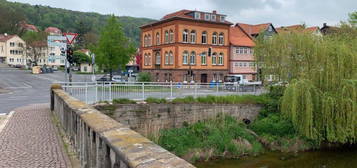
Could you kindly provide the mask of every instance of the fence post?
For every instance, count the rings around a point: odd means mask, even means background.
[[[173,99],[173,85],[171,80],[170,82],[170,90],[171,94],[170,92],[170,98]]]
[[[142,99],[145,100],[145,94],[144,83],[142,83]]]
[[[219,90],[219,83],[217,81],[216,84],[217,88],[216,86],[216,91],[218,94]]]
[[[112,89],[112,84],[113,83],[109,82],[109,101],[112,101],[112,91],[111,93]]]
[[[87,105],[88,103],[88,84],[86,81],[85,86],[85,101]]]
[[[95,83],[95,103],[99,102],[98,101],[98,86],[96,81]]]

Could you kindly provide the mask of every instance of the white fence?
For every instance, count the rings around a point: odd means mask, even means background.
[[[113,99],[124,98],[135,100],[144,100],[149,97],[171,99],[182,97],[192,96],[194,97],[212,95],[238,95],[249,94],[258,95],[264,92],[261,86],[253,85],[236,85],[229,83],[186,84],[182,83],[126,83],[104,82],[93,83],[81,82],[74,82],[70,83],[60,83],[65,91],[74,97],[89,104],[96,103],[102,101],[112,101]]]

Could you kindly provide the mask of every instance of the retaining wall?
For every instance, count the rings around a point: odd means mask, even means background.
[[[106,105],[102,106],[97,106],[96,108],[105,113],[117,121],[128,126],[134,130],[145,136],[157,135],[160,129],[177,128],[182,127],[185,123],[190,124],[209,119],[215,119],[219,114],[231,116],[239,120],[248,119],[252,121],[256,118],[262,107],[261,105],[249,104],[123,104],[121,105],[115,105],[115,111],[108,111],[104,110]]]
[[[82,167],[89,168],[93,167],[100,168],[171,168],[175,167],[182,168],[193,168],[193,166],[184,160],[178,157],[152,142],[138,133],[130,129],[126,126],[114,120],[90,106],[70,96],[61,89],[60,86],[54,85],[51,90],[51,109],[54,114],[60,121],[66,134],[70,140],[71,144],[76,151]]]

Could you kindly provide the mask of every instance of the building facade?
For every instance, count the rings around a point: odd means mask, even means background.
[[[231,49],[229,65],[230,65],[229,72],[230,75],[242,75],[243,79],[247,80],[248,81],[254,81],[256,80],[257,70],[255,63],[254,54],[253,55],[254,50],[253,48],[255,45],[253,40],[251,36],[249,35],[242,29],[238,26],[233,26],[235,27],[231,27],[230,32],[230,37],[229,37]]]
[[[5,34],[1,35],[0,36],[0,63],[5,63],[11,65],[18,65],[25,66],[26,64],[26,43],[21,38],[16,35],[12,35]]]
[[[224,19],[227,17],[214,11],[211,13],[196,11],[182,10],[177,12],[167,15],[159,21],[145,25],[141,27],[141,49],[140,47],[142,61],[141,62],[142,71],[151,73],[154,81],[161,82],[171,81],[178,82],[186,81],[189,82],[193,81],[198,82],[205,83],[213,81],[222,81],[228,72],[229,50],[229,29],[232,24]]]

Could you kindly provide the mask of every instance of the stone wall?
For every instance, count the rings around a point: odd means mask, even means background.
[[[59,119],[61,124],[73,147],[76,151],[81,162],[81,167],[88,168],[94,167],[99,168],[166,168],[170,167],[189,168],[195,167],[187,162],[162,148],[136,132],[130,129],[126,126],[114,120],[90,106],[70,96],[56,85],[51,88],[51,109],[54,115]]]
[[[236,105],[228,104],[129,104],[125,105],[115,105],[116,111],[106,111],[100,106],[95,107],[105,113],[117,121],[128,126],[132,129],[140,133],[145,136],[156,135],[160,129],[175,128],[182,127],[184,123],[192,124],[203,120],[209,119],[213,119],[220,114],[228,115],[233,117],[239,120],[247,119],[254,120],[259,113],[261,107],[260,105],[246,104],[234,104]]]

